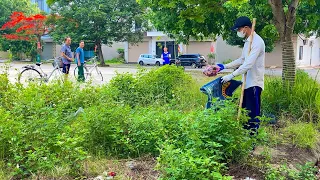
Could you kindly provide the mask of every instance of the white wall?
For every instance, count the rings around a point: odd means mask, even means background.
[[[309,37],[311,38],[306,38],[302,36],[302,38],[298,38],[297,44],[296,55],[296,59],[297,66],[303,67],[304,66],[319,66],[320,64],[320,54],[319,50],[320,46],[320,38],[316,38],[315,36]],[[302,60],[299,60],[299,52],[300,46],[303,46],[303,55]],[[307,39],[307,41],[306,45],[303,44],[303,39]],[[313,41],[313,45],[310,44],[311,41]]]
[[[117,51],[118,48],[122,48],[125,49],[125,43],[123,42],[114,42],[111,47],[106,45],[102,45],[102,50],[104,59],[107,60],[108,60],[118,57],[119,55]]]
[[[311,58],[312,66],[319,66],[320,64],[320,38],[315,39],[312,41],[314,41],[312,49],[312,56]]]
[[[226,41],[223,40],[222,37],[218,37],[217,41],[216,42],[216,46],[215,50],[216,56],[216,62],[222,63],[223,62],[229,59],[235,60],[241,56],[242,49],[236,46],[232,46],[227,44]]]

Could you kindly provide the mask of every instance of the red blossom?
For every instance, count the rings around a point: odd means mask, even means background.
[[[36,39],[36,38],[49,33],[49,29],[47,25],[45,23],[47,19],[47,16],[40,14],[30,15],[32,16],[27,17],[21,12],[13,12],[11,16],[10,15],[10,20],[1,27],[1,30],[10,29],[15,29],[15,33],[13,34],[6,34],[2,36],[6,38],[6,39],[17,40],[26,40],[28,41]],[[49,25],[49,27],[53,27],[55,26]]]

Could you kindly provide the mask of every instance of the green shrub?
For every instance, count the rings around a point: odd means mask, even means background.
[[[124,56],[124,49],[122,48],[118,48],[117,51],[119,55],[120,58],[123,58]]]
[[[265,180],[288,180],[286,179],[293,180],[316,180],[317,178],[315,175],[317,171],[317,167],[316,169],[312,164],[313,163],[307,163],[304,165],[300,165],[300,167],[299,171],[294,170],[290,169],[285,165],[283,165],[277,168],[271,167],[269,167],[265,175]]]
[[[162,173],[164,179],[218,179],[222,178],[221,174],[224,172],[226,163],[233,161],[238,161],[247,156],[252,148],[253,140],[248,136],[248,132],[242,128],[242,123],[239,123],[236,119],[237,108],[235,104],[229,103],[226,102],[225,107],[216,112],[209,110],[205,112],[199,111],[193,113],[180,120],[179,124],[182,132],[178,138],[170,138],[161,145],[160,155],[158,159],[158,168]]]
[[[265,83],[265,89],[262,96],[262,106],[264,113],[270,113],[279,116],[282,114],[286,114],[292,117],[297,120],[301,120],[307,122],[313,122],[317,121],[319,117],[320,103],[320,86],[315,80],[308,76],[306,72],[300,70],[297,71],[296,82],[294,86],[290,89],[284,87],[281,78],[272,77],[266,78]]]
[[[125,63],[125,61],[123,57],[118,57],[120,58],[114,58],[109,60],[105,60],[106,63],[109,64],[121,64]]]
[[[292,124],[287,127],[283,129],[284,135],[286,137],[291,139],[293,144],[299,147],[304,148],[314,148],[316,144],[318,141],[319,134],[314,124],[312,123],[306,123],[300,122],[302,123]]]
[[[13,171],[15,176],[21,178],[34,173],[46,171],[53,169],[57,165],[65,164],[69,166],[71,170],[70,174],[78,174],[81,167],[80,162],[87,157],[87,152],[84,151],[82,145],[88,132],[82,127],[87,123],[82,119],[71,115],[74,108],[71,103],[74,89],[68,88],[68,84],[62,85],[56,84],[48,86],[47,85],[39,86],[30,84],[26,89],[21,86],[14,86],[11,91],[5,92],[1,99],[2,103],[0,107],[1,114],[0,117],[0,123],[1,135],[0,140],[1,158],[6,161],[8,165]],[[72,130],[77,128],[77,132]]]
[[[133,75],[128,73],[124,74],[119,74],[111,80],[110,84],[110,88],[116,93],[115,100],[128,104],[132,107],[142,105],[142,106],[154,104],[161,105],[165,105],[169,104],[179,109],[191,108],[199,105],[199,104],[203,105],[205,102],[205,96],[200,93],[198,84],[193,81],[190,75],[185,74],[183,70],[175,66],[164,66],[162,67],[153,69],[147,72],[145,69],[140,70],[135,77]]]
[[[223,60],[223,64],[227,64],[233,61],[232,59],[228,59],[224,61]]]
[[[224,108],[216,112],[207,111],[203,113],[203,106],[206,99],[204,95],[200,93],[198,84],[187,74],[175,66],[164,66],[149,71],[141,70],[137,75],[125,74],[119,74],[106,86],[91,86],[81,87],[70,82],[37,85],[32,83],[25,87],[20,84],[10,84],[6,74],[0,76],[0,161],[0,167],[7,167],[0,171],[0,177],[14,176],[13,178],[19,179],[28,178],[42,174],[50,175],[58,168],[64,168],[62,174],[74,177],[81,177],[84,161],[90,156],[98,157],[107,156],[126,158],[147,155],[160,156],[159,166],[164,174],[164,179],[170,175],[177,179],[181,177],[195,177],[197,167],[201,170],[200,177],[207,177],[221,178],[227,163],[247,156],[252,142],[235,118],[237,109],[235,104],[226,103]],[[185,167],[179,166],[179,157],[183,160]],[[194,160],[187,161],[190,156]],[[193,171],[187,171],[188,167]]]

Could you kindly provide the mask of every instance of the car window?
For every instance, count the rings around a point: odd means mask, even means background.
[[[153,55],[148,55],[148,58],[153,58]]]
[[[197,55],[191,55],[191,58],[197,58]]]

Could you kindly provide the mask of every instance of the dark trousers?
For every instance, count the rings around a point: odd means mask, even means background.
[[[70,64],[63,64],[63,73],[68,74],[69,74],[70,66]]]
[[[84,72],[84,66],[82,65],[84,65],[82,62],[80,66],[78,66],[78,81],[80,82],[84,82],[85,81]]]
[[[248,122],[244,125],[244,128],[249,130],[254,131],[251,133],[257,132],[258,129],[260,125],[260,121],[257,117],[257,116],[261,116],[261,96],[262,88],[257,86],[255,86],[244,90],[244,95],[243,100],[242,107],[248,110],[248,114],[250,118]]]

